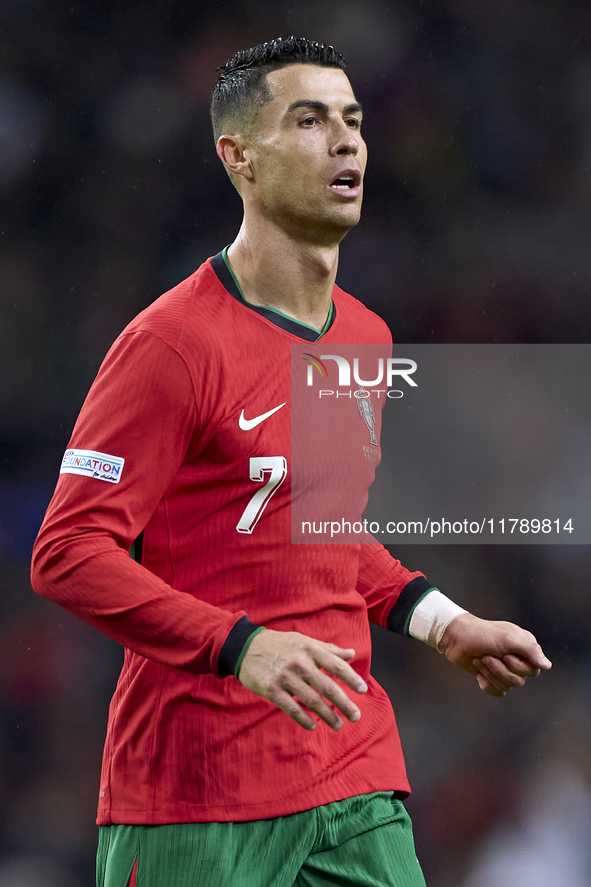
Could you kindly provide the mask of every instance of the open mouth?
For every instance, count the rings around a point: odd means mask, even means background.
[[[348,190],[354,187],[355,184],[353,175],[343,175],[334,180],[331,187],[343,190]]]
[[[354,170],[344,171],[330,183],[331,190],[345,194],[357,195],[361,181],[361,177],[360,173]]]

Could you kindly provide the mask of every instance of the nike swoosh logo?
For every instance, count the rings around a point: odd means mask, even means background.
[[[254,418],[249,420],[244,417],[244,410],[242,410],[239,420],[239,425],[240,429],[246,431],[254,428],[275,413],[285,405],[285,402],[280,405]]]

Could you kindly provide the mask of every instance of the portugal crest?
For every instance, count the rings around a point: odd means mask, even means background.
[[[375,430],[375,415],[371,401],[371,396],[369,391],[364,388],[360,388],[355,394],[360,415],[368,429],[370,436],[370,444],[377,447],[378,443]]]

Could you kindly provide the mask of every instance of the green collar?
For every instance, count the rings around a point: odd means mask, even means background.
[[[329,313],[326,321],[322,329],[322,331],[294,318],[277,309],[265,305],[265,310],[273,313],[277,315],[316,333],[320,338],[329,329],[332,323],[334,314],[334,305],[332,301],[331,302]],[[239,282],[232,268],[227,254],[229,246],[226,246],[222,251],[222,257],[229,272],[244,303],[250,307],[257,308],[258,306],[254,305],[246,300]]]

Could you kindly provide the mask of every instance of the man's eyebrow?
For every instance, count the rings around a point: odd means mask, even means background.
[[[287,109],[287,113],[290,113],[300,108],[305,108],[325,115],[329,113],[329,106],[323,102],[315,100],[300,100],[291,104]],[[354,113],[362,113],[362,105],[358,102],[354,102],[347,105],[343,110],[343,115]]]
[[[343,114],[347,114],[356,113],[363,114],[362,104],[358,102],[353,102],[346,106],[343,111]]]

